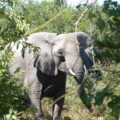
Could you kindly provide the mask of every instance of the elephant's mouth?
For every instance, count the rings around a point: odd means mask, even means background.
[[[76,76],[76,73],[71,69],[69,69],[66,67],[66,63],[65,62],[61,62],[61,63],[58,68],[59,70],[67,74],[74,76]]]

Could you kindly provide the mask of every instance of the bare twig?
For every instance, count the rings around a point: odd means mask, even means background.
[[[103,71],[110,72],[119,73],[120,71],[120,70],[113,69],[109,69],[97,68],[93,69],[95,68],[88,70],[90,71]]]
[[[76,32],[78,32],[77,27],[78,29],[78,25],[81,19],[83,18],[90,8],[92,8],[94,4],[95,4],[97,0],[93,0],[95,1],[89,5],[83,12],[78,19],[75,24],[75,34],[76,44],[79,51],[79,45],[77,41]]]
[[[83,12],[80,16],[75,24],[75,32],[77,32],[77,28],[80,21],[85,15],[88,11],[89,9],[93,7],[93,6],[96,2],[98,0],[96,0],[88,6]]]

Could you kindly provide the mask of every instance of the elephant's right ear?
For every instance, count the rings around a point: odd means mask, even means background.
[[[49,75],[56,76],[58,74],[58,70],[55,62],[50,50],[49,51],[46,47],[46,50],[42,51],[44,50],[41,50],[37,53],[39,54],[36,54],[34,63],[34,67],[35,67],[43,73]]]
[[[58,67],[59,70],[65,73],[69,72],[68,71],[66,65],[66,63],[65,62],[61,62],[59,66]]]

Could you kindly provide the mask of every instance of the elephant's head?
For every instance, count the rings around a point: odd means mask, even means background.
[[[37,66],[42,72],[47,74],[50,75],[57,75],[59,69],[67,72],[77,77],[75,78],[81,79],[83,75],[84,71],[84,64],[88,70],[93,64],[90,47],[93,41],[92,41],[90,36],[85,33],[81,32],[72,33],[66,34],[61,34],[57,35],[56,33],[47,33],[43,32],[45,33],[37,33],[32,35],[28,38],[28,42],[29,42],[38,47],[40,47],[40,49],[38,52],[38,54],[35,61],[35,66]],[[33,42],[30,42],[31,41]],[[63,64],[64,63],[66,64]],[[64,66],[65,65],[67,66]]]
[[[77,33],[62,34],[58,35],[58,36],[51,40],[51,43],[53,43],[53,53],[55,57],[55,61],[57,59],[59,59],[63,57],[65,61],[66,66],[64,69],[64,65],[59,62],[57,63],[60,63],[60,69],[64,71],[64,70],[66,71],[67,69],[67,72],[74,76],[78,79],[82,79],[84,74],[84,65],[88,70],[93,64],[92,53],[92,49],[89,47],[92,46],[93,42],[90,36],[85,33],[81,32],[75,32]]]

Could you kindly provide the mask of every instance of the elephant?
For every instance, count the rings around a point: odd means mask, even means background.
[[[41,105],[41,99],[44,97],[50,97],[55,101],[56,101],[53,106],[53,111],[52,115],[53,119],[54,120],[61,115],[62,108],[64,103],[64,98],[57,100],[59,97],[65,94],[66,82],[66,78],[67,74],[71,75],[75,78],[76,82],[80,85],[84,77],[85,68],[88,69],[92,67],[93,66],[93,62],[92,53],[89,47],[93,45],[93,41],[90,36],[83,32],[76,32],[64,34],[51,33],[47,32],[37,32],[39,33],[34,33],[29,36],[25,39],[24,38],[18,41],[19,42],[20,42],[18,49],[17,47],[17,43],[12,43],[11,46],[12,50],[15,51],[14,56],[10,64],[10,70],[13,75],[17,68],[25,72],[20,76],[20,84],[27,85],[27,89],[30,93],[26,99],[27,103],[37,108],[37,112],[35,113],[35,117],[42,117],[43,113]],[[89,102],[85,102],[84,98],[88,100],[86,93],[83,86],[82,86],[82,90],[78,88],[78,94],[81,99],[88,109],[91,110],[92,108],[90,103]],[[23,47],[23,43],[26,43],[38,48],[36,51],[29,51],[29,47]]]

